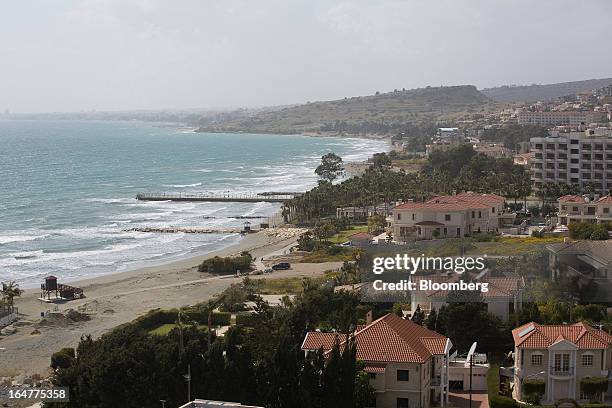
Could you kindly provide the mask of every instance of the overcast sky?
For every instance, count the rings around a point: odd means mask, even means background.
[[[21,112],[229,107],[285,104],[369,94],[376,91],[439,85],[476,84],[479,88],[507,84],[549,83],[612,76],[612,53],[609,48],[612,35],[612,0],[365,0],[361,1],[277,0],[16,0],[0,3],[0,109]]]

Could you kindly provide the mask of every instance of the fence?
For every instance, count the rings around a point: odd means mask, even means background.
[[[17,319],[18,315],[18,308],[14,308],[10,310],[0,310],[0,327],[2,327],[6,326],[10,324]]]

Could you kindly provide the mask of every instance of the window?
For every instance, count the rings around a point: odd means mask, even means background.
[[[593,355],[588,354],[584,354],[583,356],[582,354],[582,366],[589,367],[593,366]]]
[[[415,215],[413,212],[412,217],[413,222],[415,219]]]
[[[397,408],[409,408],[409,402],[408,398],[397,398]]]
[[[401,220],[401,213],[397,213],[397,220]]]
[[[495,207],[492,207],[492,213],[495,213]]]
[[[397,381],[409,381],[409,371],[407,370],[397,370]]]
[[[445,214],[445,221],[450,221],[451,219],[451,215],[449,214]]]
[[[603,209],[603,213],[607,214],[610,213],[610,208],[608,207],[604,207]]]
[[[472,211],[472,218],[475,218],[475,211]]]
[[[555,354],[554,359],[554,368],[556,372],[569,372],[569,354]]]
[[[482,213],[480,210],[478,213],[478,218],[482,218]]]
[[[369,372],[368,374],[370,379],[371,379],[375,380],[377,375],[376,374],[375,372]]]
[[[534,366],[541,366],[543,361],[543,355],[539,354],[535,354],[531,356],[531,365]]]

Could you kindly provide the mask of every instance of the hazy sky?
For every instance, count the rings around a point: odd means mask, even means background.
[[[284,104],[368,94],[405,87],[409,88],[436,85],[476,84],[479,88],[504,84],[546,83],[612,76],[612,53],[609,46],[612,35],[612,0],[365,0],[361,1],[281,0],[16,0],[0,2],[0,108],[18,112],[190,108]]]

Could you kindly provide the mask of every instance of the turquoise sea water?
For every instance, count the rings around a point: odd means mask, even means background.
[[[232,244],[241,238],[237,235],[203,234],[164,234],[125,232],[129,228],[147,226],[186,226],[220,228],[239,227],[244,222],[231,216],[270,216],[278,210],[278,204],[140,202],[134,199],[137,192],[152,191],[239,193],[270,191],[303,191],[317,183],[313,171],[323,154],[332,151],[342,156],[345,161],[366,159],[374,152],[388,150],[384,142],[360,139],[318,138],[301,136],[195,133],[176,127],[130,122],[52,121],[0,121],[0,281],[15,280],[24,287],[34,286],[42,281],[42,277],[51,273],[66,281],[127,270],[212,251]]]

